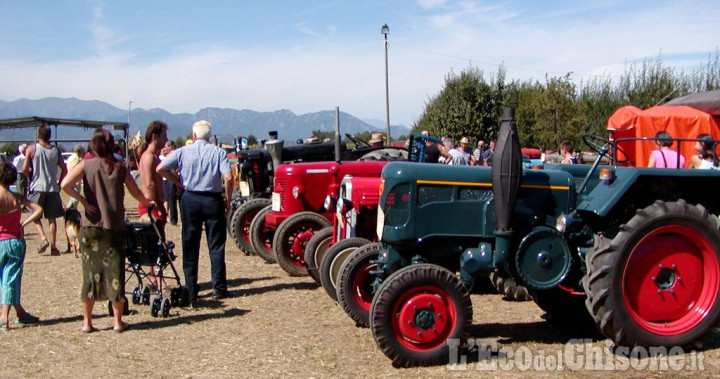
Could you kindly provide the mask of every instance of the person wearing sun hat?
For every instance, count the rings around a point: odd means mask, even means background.
[[[371,138],[368,142],[373,148],[378,147],[383,147],[384,140],[383,139],[383,134],[381,133],[371,133]]]

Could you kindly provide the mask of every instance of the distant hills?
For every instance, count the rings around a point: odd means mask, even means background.
[[[169,138],[184,137],[190,132],[192,123],[203,118],[212,124],[212,131],[219,141],[231,143],[234,137],[239,135],[246,136],[253,135],[259,139],[266,139],[270,130],[278,130],[280,138],[290,141],[309,137],[313,130],[334,131],[335,119],[335,110],[329,110],[297,115],[288,110],[280,110],[272,112],[259,112],[245,109],[241,110],[226,108],[204,108],[193,114],[185,113],[173,114],[159,108],[148,109],[136,108],[130,110],[131,132],[144,131],[146,125],[153,120],[164,120],[169,126]],[[82,100],[75,98],[65,98],[49,97],[37,100],[22,99],[13,101],[0,101],[0,119],[27,117],[33,116],[121,122],[127,122],[128,117],[127,109],[121,109],[104,102],[96,100]],[[373,126],[383,123],[376,120],[364,121],[340,111],[340,125],[341,133],[357,134],[366,131],[381,132],[386,128]],[[18,130],[8,134],[5,130],[1,133],[0,140],[27,138],[33,140],[33,130]],[[58,132],[60,138],[88,138],[88,132],[80,129],[67,128]],[[395,138],[409,133],[410,129],[402,125],[391,126],[391,135]]]

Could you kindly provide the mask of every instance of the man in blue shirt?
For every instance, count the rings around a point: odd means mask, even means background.
[[[205,227],[210,258],[213,293],[211,298],[218,300],[228,296],[225,260],[226,216],[231,208],[231,198],[233,186],[233,180],[226,151],[209,143],[211,127],[209,122],[202,120],[194,123],[192,127],[193,142],[175,151],[161,162],[156,169],[158,173],[185,191],[180,198],[180,208],[182,228],[183,270],[192,305],[198,298],[198,258],[203,225]],[[179,168],[179,177],[172,172]],[[223,200],[223,185],[225,196]]]

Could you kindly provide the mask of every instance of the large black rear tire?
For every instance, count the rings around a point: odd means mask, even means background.
[[[587,295],[586,305],[601,332],[620,346],[688,346],[704,336],[720,319],[720,222],[717,216],[708,213],[703,206],[687,204],[683,199],[673,202],[657,202],[640,210],[611,238],[599,237],[592,252],[586,257],[587,273],[583,280]]]

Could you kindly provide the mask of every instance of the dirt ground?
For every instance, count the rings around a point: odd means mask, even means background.
[[[228,237],[227,252],[227,272],[232,298],[216,301],[210,299],[209,264],[204,238],[200,267],[201,295],[198,308],[172,308],[169,318],[152,317],[147,306],[130,305],[132,313],[124,318],[132,328],[123,334],[114,334],[106,304],[96,304],[94,315],[98,333],[84,334],[79,333],[81,323],[79,293],[81,262],[71,254],[56,256],[34,254],[39,238],[32,226],[26,228],[28,245],[23,282],[22,304],[31,312],[42,318],[39,326],[15,327],[6,333],[0,333],[0,365],[3,377],[113,377],[128,376],[179,377],[372,377],[389,376],[416,377],[444,376],[455,377],[505,376],[562,377],[590,376],[597,377],[608,375],[602,368],[614,368],[613,376],[633,377],[688,376],[717,376],[720,372],[720,333],[714,332],[697,352],[681,355],[673,366],[664,366],[662,361],[644,359],[622,363],[607,353],[608,342],[600,338],[592,327],[552,323],[545,320],[544,313],[532,302],[517,303],[505,301],[498,295],[490,292],[471,296],[474,306],[472,337],[495,343],[500,350],[490,361],[469,357],[467,366],[397,369],[378,349],[368,329],[357,328],[339,307],[309,277],[291,278],[276,265],[265,264],[259,257],[244,256]],[[178,245],[176,267],[181,268],[180,226],[167,226],[168,236]],[[594,367],[588,359],[595,354],[602,356],[600,366]],[[584,344],[566,345],[573,338],[587,338]],[[65,248],[64,231],[59,230],[60,250]],[[127,215],[132,219],[137,215],[132,204]]]

